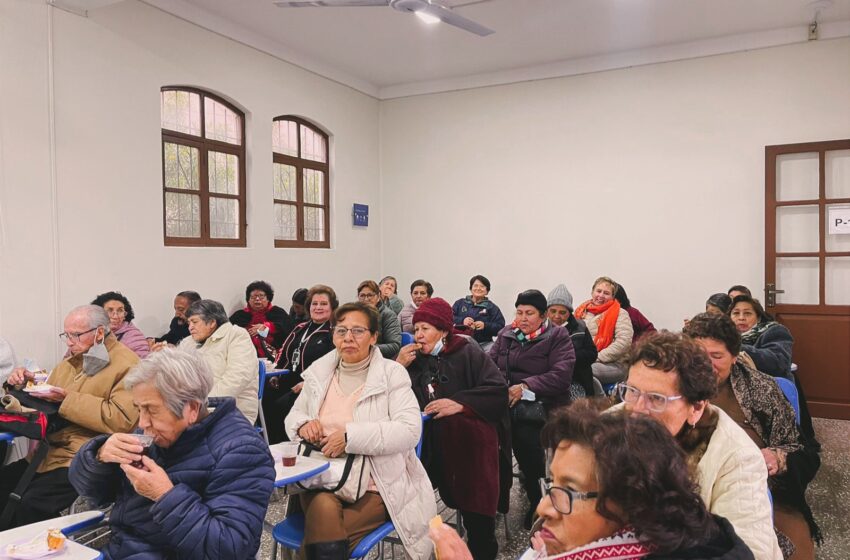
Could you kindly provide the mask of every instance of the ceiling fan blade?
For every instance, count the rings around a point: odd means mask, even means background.
[[[298,1],[276,1],[272,2],[278,7],[285,8],[320,7],[358,7],[381,6],[389,6],[389,0],[302,0]]]
[[[456,13],[450,9],[434,3],[428,3],[419,10],[424,13],[438,18],[445,23],[481,36],[486,36],[495,32],[495,31]]]

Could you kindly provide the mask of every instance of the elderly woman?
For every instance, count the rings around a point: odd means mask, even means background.
[[[564,327],[569,332],[574,348],[576,359],[572,382],[573,386],[578,384],[586,396],[594,395],[592,364],[597,360],[598,352],[584,321],[575,318],[573,311],[573,297],[564,284],[559,284],[549,294],[547,298],[547,316],[550,322],[556,325]]]
[[[440,297],[424,301],[414,313],[415,343],[402,348],[397,360],[407,367],[419,405],[426,414],[432,415],[432,420],[426,424],[422,460],[444,503],[460,512],[473,556],[477,560],[493,560],[499,551],[495,535],[495,517],[497,510],[506,513],[508,509],[512,479],[507,386],[504,377],[493,362],[473,340],[453,333],[453,317],[450,305]]]
[[[290,318],[285,310],[277,306],[273,305],[274,291],[271,285],[263,281],[254,281],[247,286],[245,293],[247,303],[246,307],[233,313],[229,319],[231,323],[247,330],[256,349],[256,355],[260,358],[264,358],[275,362],[280,347],[291,330]]]
[[[302,373],[315,361],[334,349],[332,333],[333,323],[333,314],[339,304],[334,290],[328,286],[316,285],[309,290],[304,303],[309,311],[309,320],[296,326],[284,343],[276,367],[278,369],[288,369],[290,373],[280,376],[270,378],[263,396],[263,408],[270,444],[288,440],[284,428],[284,420],[291,409],[303,385]]]
[[[756,369],[773,376],[791,378],[791,372],[793,337],[788,329],[775,321],[768,315],[758,301],[746,295],[739,295],[734,298],[730,309],[729,314],[742,338],[742,349],[754,362]]]
[[[649,332],[654,332],[657,330],[651,322],[636,307],[632,306],[629,298],[622,284],[616,284],[615,298],[620,304],[622,309],[626,310],[633,328],[633,333],[632,342],[636,341],[640,337]]]
[[[727,315],[732,305],[732,298],[724,293],[715,293],[708,298],[705,303],[705,313],[722,314]]]
[[[119,292],[112,291],[98,295],[90,304],[102,307],[109,317],[110,323],[110,330],[120,342],[132,350],[139,358],[143,358],[150,353],[150,347],[145,336],[132,322],[135,317],[132,307],[128,299]]]
[[[291,298],[291,306],[289,312],[290,318],[292,325],[298,325],[309,320],[309,313],[306,306],[306,298],[309,290],[306,288],[298,288],[293,294]]]
[[[592,366],[593,375],[603,384],[616,383],[625,377],[626,370],[625,361],[633,340],[633,328],[629,314],[615,297],[618,289],[617,283],[607,277],[601,277],[596,279],[593,285],[591,299],[581,304],[575,312],[577,318],[584,320],[599,352],[597,360]]]
[[[777,384],[770,376],[749,367],[738,360],[742,340],[734,324],[727,316],[706,313],[695,316],[683,332],[697,341],[706,351],[712,363],[717,380],[718,394],[711,402],[726,412],[750,437],[761,450],[767,467],[774,508],[774,523],[777,529],[790,538],[796,549],[793,559],[814,559],[813,537],[820,542],[820,533],[805,496],[806,487],[814,477],[820,465],[819,448],[799,432],[796,425],[794,411]]]
[[[772,524],[767,491],[767,469],[762,454],[745,432],[725,412],[707,402],[717,393],[717,382],[709,359],[702,347],[690,338],[664,331],[650,334],[640,339],[630,354],[628,380],[619,385],[617,391],[627,410],[651,416],[668,429],[686,453],[690,469],[695,473],[703,501],[712,513],[727,518],[758,560],[781,560],[782,556]]]
[[[619,412],[601,415],[588,405],[577,404],[558,413],[546,426],[542,435],[551,454],[550,477],[540,483],[546,495],[536,506],[539,518],[531,537],[532,548],[521,556],[521,560],[555,559],[562,560],[593,559],[677,559],[752,560],[753,556],[725,519],[710,514],[700,499],[697,489],[689,477],[683,453],[663,427],[648,419]],[[447,526],[438,526],[430,531],[441,560],[467,560],[471,557],[457,534]]]
[[[540,431],[550,410],[570,402],[570,389],[575,363],[575,353],[569,331],[546,320],[547,300],[539,290],[528,290],[519,294],[515,302],[516,317],[512,324],[501,330],[489,354],[508,381],[513,453],[524,476],[524,486],[530,505],[525,518],[526,529],[530,527],[534,509],[541,496],[538,480],[545,475],[544,452],[540,442]]]
[[[204,359],[213,373],[214,381],[210,396],[215,397],[234,397],[238,408],[252,424],[256,421],[258,410],[258,364],[254,346],[248,333],[244,328],[231,324],[221,303],[216,301],[203,299],[191,305],[186,313],[190,336],[180,342],[179,348],[189,351],[197,350]]]
[[[363,537],[390,518],[408,555],[415,560],[427,560],[433,551],[426,537],[428,520],[436,514],[436,505],[430,481],[415,452],[421,433],[420,411],[406,371],[399,363],[385,359],[376,347],[378,336],[378,312],[374,306],[359,302],[342,305],[336,312],[333,338],[336,349],[315,362],[303,374],[304,386],[284,425],[292,440],[304,440],[320,447],[326,456],[337,457],[344,453],[367,456],[370,475],[367,491],[354,503],[343,502],[335,493],[324,491],[311,491],[299,496],[305,515],[303,551],[308,559],[345,559]]]
[[[386,359],[395,359],[401,347],[401,329],[397,313],[392,310],[387,303],[381,300],[381,293],[378,286],[374,281],[367,280],[360,283],[357,292],[359,301],[376,308],[379,316],[378,339],[377,347]]]
[[[397,280],[392,276],[385,276],[379,283],[380,298],[383,304],[386,305],[397,315],[401,312],[404,307],[404,302],[397,296]]]
[[[111,537],[102,552],[106,560],[136,558],[252,558],[259,547],[263,524],[275,477],[273,462],[267,446],[236,408],[234,400],[229,398],[209,403],[207,397],[215,383],[212,373],[202,358],[174,348],[167,348],[150,356],[131,371],[123,381],[139,411],[139,429],[154,440],[148,449],[141,446],[136,435],[120,433],[97,436],[82,447],[71,464],[70,479],[77,491],[97,503],[115,502],[109,517]],[[218,404],[212,412],[208,412],[208,404]]]
[[[402,331],[413,334],[414,333],[413,316],[418,307],[433,296],[433,290],[431,283],[419,278],[413,282],[410,288],[411,298],[411,302],[405,305],[399,315]]]
[[[473,337],[486,352],[492,344],[494,336],[498,335],[505,325],[505,320],[499,307],[487,298],[491,288],[490,280],[481,275],[474,275],[469,282],[470,296],[457,300],[452,306],[455,325],[462,330],[471,331]]]

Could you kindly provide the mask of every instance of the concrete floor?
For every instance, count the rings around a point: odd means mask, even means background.
[[[850,557],[850,421],[815,419],[814,423],[818,438],[822,444],[822,466],[808,490],[809,501],[824,536],[824,545],[816,550],[817,560],[845,560]],[[512,491],[511,510],[507,518],[511,538],[506,538],[504,524],[500,516],[497,525],[497,535],[500,545],[498,560],[515,560],[528,547],[528,532],[522,529],[522,520],[529,503],[516,483]],[[282,502],[277,502],[270,505],[266,521],[272,525],[282,519]],[[267,531],[263,536],[263,542],[259,557],[265,559],[271,558],[271,536]],[[402,557],[401,549],[395,546],[395,557]],[[392,554],[388,546],[384,554],[388,559]]]

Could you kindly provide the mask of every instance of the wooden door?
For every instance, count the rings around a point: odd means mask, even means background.
[[[813,416],[850,420],[850,139],[766,147],[766,179],[765,308],[789,329],[794,337],[793,358]]]

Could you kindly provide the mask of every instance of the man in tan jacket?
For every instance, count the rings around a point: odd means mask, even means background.
[[[130,394],[124,387],[123,380],[128,371],[139,362],[137,355],[118,341],[109,329],[109,318],[101,307],[92,305],[76,307],[64,319],[64,332],[60,334],[71,355],[57,365],[46,382],[53,387],[49,392],[31,394],[45,401],[59,405],[58,416],[64,427],[47,435],[50,446],[48,454],[22,496],[12,521],[14,527],[55,517],[74,502],[77,495],[68,478],[68,468],[74,455],[85,442],[101,433],[130,432],[138,422],[138,414]],[[21,460],[0,470],[0,510],[4,507],[12,491],[28,465],[27,460]],[[30,372],[18,367],[9,377],[7,384],[20,387],[35,376]]]

